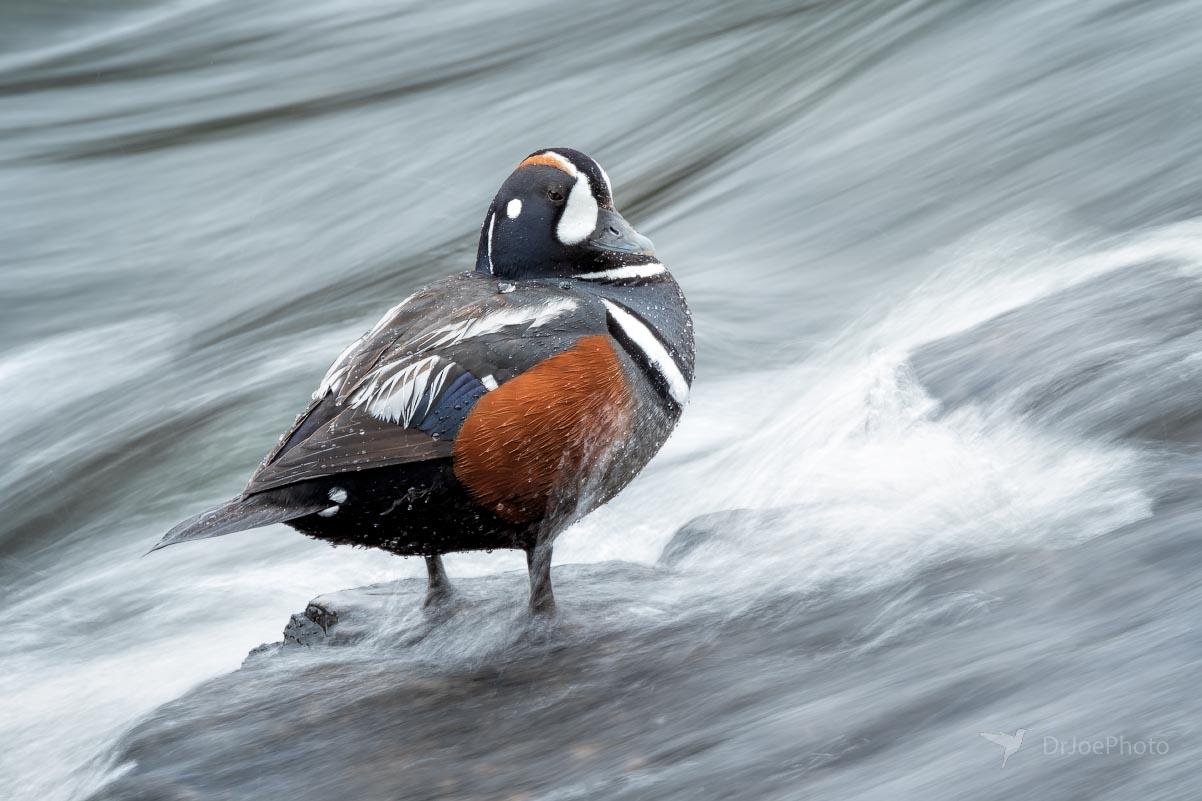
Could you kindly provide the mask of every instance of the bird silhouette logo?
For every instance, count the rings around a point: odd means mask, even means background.
[[[1020,728],[1013,735],[1002,733],[980,732],[979,735],[985,739],[1003,748],[1002,763],[1002,767],[1005,767],[1009,758],[1020,749],[1027,729]]]

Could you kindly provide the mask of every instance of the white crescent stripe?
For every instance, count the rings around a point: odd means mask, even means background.
[[[594,281],[621,280],[656,277],[667,271],[663,263],[647,263],[645,264],[631,265],[607,270],[580,274],[574,276],[579,279]]]
[[[675,360],[651,330],[635,316],[619,305],[603,298],[602,300],[611,317],[636,346],[640,349],[659,374],[666,380],[671,397],[683,407],[688,397],[690,387]]]

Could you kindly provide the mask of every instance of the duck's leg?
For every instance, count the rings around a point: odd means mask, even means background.
[[[428,586],[426,595],[422,606],[428,608],[442,603],[451,597],[453,589],[445,570],[441,555],[426,555],[425,560],[428,573]]]
[[[556,606],[552,588],[550,571],[552,558],[552,546],[550,542],[543,542],[526,550],[527,561],[530,583],[530,594],[529,603],[531,614],[537,616],[548,616],[554,613]]]

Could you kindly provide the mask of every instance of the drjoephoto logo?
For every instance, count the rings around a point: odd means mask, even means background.
[[[1129,739],[1123,736],[1111,736],[1095,739],[1079,739],[1075,736],[1068,739],[1063,739],[1052,736],[1043,736],[1043,754],[1048,755],[1120,756],[1129,757],[1163,756],[1169,753],[1170,747],[1166,740],[1158,738]]]
[[[1109,756],[1127,758],[1137,758],[1153,756],[1164,756],[1170,752],[1170,744],[1165,738],[1153,737],[1132,739],[1121,735],[1110,735],[1096,738],[1060,737],[1045,734],[1041,739],[1041,751],[1044,756],[1081,756],[1086,757]],[[1028,730],[1020,727],[1013,734],[989,732],[979,732],[979,736],[1001,748],[1001,766],[1005,767],[1010,758],[1023,747]]]

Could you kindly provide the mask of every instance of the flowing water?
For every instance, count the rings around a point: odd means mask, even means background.
[[[1202,498],[1202,4],[1164,0],[1080,0],[566,4],[115,0],[81,3],[0,1],[0,445],[0,577],[8,597],[0,657],[0,797],[9,798],[811,798],[1182,798],[1196,795]],[[520,554],[452,555],[447,564],[473,604],[432,632],[402,591],[383,630],[349,645],[284,651],[223,679],[317,594],[422,574],[421,562],[320,544],[278,527],[141,556],[170,524],[237,491],[343,345],[422,282],[470,266],[481,216],[496,187],[526,152],[562,144],[590,152],[612,175],[619,209],[652,238],[695,310],[699,366],[690,406],[667,448],[623,495],[564,535],[556,552],[564,629],[531,638],[523,626]],[[731,509],[775,510],[702,522],[703,541],[669,540],[691,517]],[[1023,730],[1026,740],[1001,768],[1002,749],[978,735]]]

